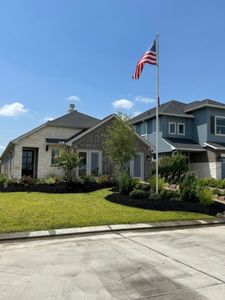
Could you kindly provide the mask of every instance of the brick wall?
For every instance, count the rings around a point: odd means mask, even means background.
[[[82,137],[78,140],[73,143],[72,146],[75,150],[83,149],[102,150],[102,172],[103,174],[107,174],[109,175],[113,173],[113,166],[106,155],[105,148],[105,144],[107,128],[112,125],[113,119],[109,120],[109,121],[88,134]],[[148,146],[142,142],[137,138],[136,137],[135,144],[135,152],[142,152],[144,156],[144,178],[146,178],[151,175],[151,162],[146,159],[147,155],[151,154],[150,153],[150,150]]]

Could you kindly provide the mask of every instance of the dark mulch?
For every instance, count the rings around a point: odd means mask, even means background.
[[[159,200],[139,199],[132,199],[127,196],[121,195],[118,193],[114,193],[106,197],[107,200],[118,204],[134,207],[152,210],[167,211],[184,211],[191,212],[202,213],[214,216],[216,216],[217,213],[225,211],[225,205],[216,202],[211,205],[207,206],[204,206],[199,203],[188,202],[178,201],[180,200],[163,199]]]
[[[82,183],[80,182],[72,183],[74,182],[68,183],[70,182],[61,182],[63,183],[53,184],[32,184],[28,185],[22,184],[10,184],[6,187],[3,187],[3,185],[0,185],[0,192],[33,192],[54,193],[84,193],[93,191],[104,188],[105,187],[109,187],[109,185],[105,184],[99,184],[95,182]]]

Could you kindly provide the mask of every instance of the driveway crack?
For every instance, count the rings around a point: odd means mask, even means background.
[[[187,267],[191,268],[191,269],[196,271],[200,273],[210,277],[224,284],[225,284],[225,281],[221,279],[216,276],[210,274],[195,267],[180,260],[170,256],[151,247],[143,244],[129,237],[125,236],[121,233],[117,232],[114,233],[132,242],[156,253],[160,255],[170,259],[175,262]]]

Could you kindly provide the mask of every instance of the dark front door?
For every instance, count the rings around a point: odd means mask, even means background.
[[[22,176],[30,176],[33,178],[37,177],[36,176],[36,172],[37,156],[37,150],[35,149],[23,149],[22,154]]]

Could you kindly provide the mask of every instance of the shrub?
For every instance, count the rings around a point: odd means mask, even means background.
[[[187,159],[185,155],[179,152],[172,156],[165,156],[160,159],[159,166],[159,172],[162,178],[164,176],[169,183],[174,183],[176,184],[180,182],[182,174],[183,174],[188,171]]]
[[[97,176],[96,182],[101,185],[106,186],[111,186],[114,182],[114,181],[113,177],[112,177],[108,175],[102,175],[98,177]]]
[[[203,188],[200,188],[198,192],[198,198],[200,203],[205,206],[210,205],[213,203],[213,192],[211,190]]]
[[[163,189],[160,193],[162,199],[179,199],[180,194],[179,191],[176,191],[164,189],[164,191]]]
[[[144,199],[146,196],[145,192],[142,190],[134,190],[129,193],[129,197],[135,199]]]
[[[21,177],[18,182],[19,182],[19,184],[25,185],[29,185],[33,184],[33,180],[34,181],[32,177],[30,176],[25,176],[25,175]]]
[[[163,190],[165,183],[164,179],[159,177],[158,180],[158,191],[159,193]],[[156,176],[152,176],[150,179],[150,185],[153,191],[156,191]]]
[[[52,175],[54,176],[50,176],[45,179],[43,180],[45,181],[36,181],[35,179],[35,183],[38,184],[43,183],[41,182],[48,184],[57,184],[62,182],[63,181],[61,177],[59,176],[58,176]]]
[[[152,193],[151,193],[149,197],[149,200],[153,201],[160,200],[161,199],[161,195],[160,194]]]
[[[149,183],[148,182],[144,182],[140,181],[139,182],[135,184],[135,189],[138,190],[149,191],[151,187]]]
[[[6,188],[8,186],[9,180],[10,180],[8,176],[4,174],[0,174],[0,183]]]
[[[119,191],[120,193],[125,195],[129,195],[129,194],[132,190],[135,184],[135,182],[130,175],[126,172],[122,174],[119,178],[118,183],[119,187]]]
[[[225,179],[218,180],[214,178],[202,178],[198,179],[198,182],[200,186],[204,186],[213,187],[220,189],[221,189],[225,188]]]
[[[96,182],[95,178],[91,175],[85,175],[87,176],[82,176],[81,179],[84,184],[93,183],[91,182]]]
[[[198,186],[196,177],[194,173],[192,172],[187,172],[184,178],[180,184],[180,197],[182,201],[196,202],[198,201],[197,194],[197,190]]]

